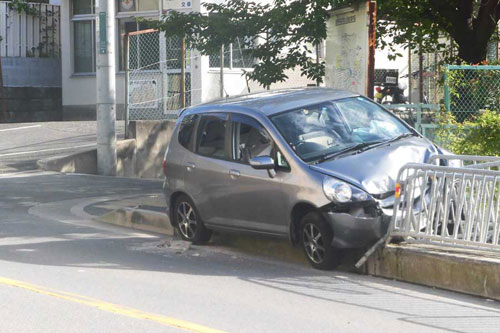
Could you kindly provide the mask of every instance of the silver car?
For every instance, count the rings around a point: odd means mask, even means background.
[[[408,162],[425,162],[434,154],[441,154],[441,150],[391,113],[369,99],[350,92],[323,88],[309,88],[274,91],[234,98],[190,108],[181,113],[165,156],[163,165],[165,174],[164,191],[170,220],[183,239],[197,243],[209,242],[212,230],[232,230],[284,237],[301,246],[308,260],[317,269],[331,269],[339,263],[339,249],[366,247],[373,243],[386,232],[392,212],[395,190],[395,179],[400,168]]]

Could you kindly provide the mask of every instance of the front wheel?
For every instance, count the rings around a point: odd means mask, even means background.
[[[303,217],[301,221],[301,231],[300,236],[301,242],[306,258],[314,268],[324,270],[329,270],[338,266],[340,257],[338,251],[330,245],[333,238],[333,233],[330,227],[318,212],[310,212]]]
[[[174,207],[174,224],[179,232],[180,235],[183,240],[190,241],[195,244],[200,244],[208,242],[211,237],[211,231],[205,227],[193,202],[186,196],[182,194],[176,201]]]

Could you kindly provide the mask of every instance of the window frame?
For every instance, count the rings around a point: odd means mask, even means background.
[[[232,117],[242,117],[247,118],[256,123],[260,126],[270,140],[271,152],[271,157],[273,154],[275,145],[274,141],[269,133],[263,124],[255,118],[251,116],[245,114],[237,113],[230,113],[230,125],[231,129],[230,134],[231,138],[230,139],[231,143],[230,150],[230,157],[231,161],[237,163],[246,165],[250,165],[249,162],[240,161],[235,159],[237,146],[235,145],[236,141],[236,130],[235,123],[241,123],[241,121],[234,121]]]
[[[235,43],[231,43],[227,46],[229,49],[229,51],[226,50],[226,45],[224,47],[224,52],[228,52],[229,54],[229,65],[228,67],[226,63],[224,63],[224,69],[231,71],[248,70],[254,69],[253,68],[253,66],[247,67],[237,67],[233,66],[234,53],[234,49],[233,44]],[[217,69],[220,69],[220,65],[219,66],[211,66],[211,62],[210,57],[216,57],[220,58],[220,52],[219,54],[209,55],[209,70],[213,71]],[[256,43],[256,38],[257,40],[256,36],[253,41],[255,46]],[[251,48],[246,48],[241,50],[251,50]],[[254,64],[257,62],[254,57]],[[219,59],[219,64],[220,64],[220,60]]]
[[[160,16],[160,4],[158,1],[158,9],[156,10],[138,11],[139,5],[139,0],[135,0],[135,11],[120,11],[120,0],[115,0],[115,13],[115,20],[117,39],[117,44],[118,46],[116,51],[117,63],[117,73],[125,73],[126,69],[125,58],[126,58],[124,54],[126,48],[125,45],[125,35],[122,36],[120,29],[120,20],[124,20],[138,18],[143,18],[147,20],[153,19],[157,21]],[[123,68],[120,67],[123,65]]]
[[[78,0],[71,0],[70,5],[71,39],[71,53],[72,71],[73,75],[83,75],[81,76],[90,75],[95,75],[96,71],[97,64],[96,53],[96,41],[95,37],[96,31],[96,25],[95,0],[91,0],[91,13],[85,14],[74,14],[74,3]],[[76,56],[75,47],[76,43],[75,38],[75,22],[91,22],[91,28],[92,32],[91,34],[92,56],[92,67],[93,71],[87,72],[89,71],[81,72],[76,70]]]
[[[151,16],[159,15],[160,11],[160,3],[158,0],[158,9],[140,11],[139,8],[139,2],[142,0],[134,0],[135,8],[135,10],[125,11],[120,11],[120,0],[115,0],[116,12],[116,18],[124,18],[140,16],[140,17]]]
[[[281,151],[265,126],[259,120],[254,117],[250,115],[241,113],[233,112],[229,112],[230,136],[230,149],[229,156],[231,162],[252,167],[248,162],[239,161],[234,158],[235,150],[236,149],[234,145],[236,140],[234,127],[233,116],[237,116],[246,117],[252,120],[258,124],[264,130],[271,142],[271,154],[268,156],[272,157],[275,162],[275,171],[291,172],[291,168],[290,164],[283,153]],[[282,155],[289,167],[285,167],[278,165],[278,160],[277,156],[278,152]]]

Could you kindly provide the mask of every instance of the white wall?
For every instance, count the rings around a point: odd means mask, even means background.
[[[96,103],[96,79],[95,74],[74,74],[73,67],[73,32],[70,17],[70,0],[63,0],[61,8],[61,47],[62,69],[63,105],[64,106],[85,106],[94,107]],[[125,77],[124,73],[117,73],[116,80],[116,98],[117,104],[125,104]],[[118,41],[115,42],[116,54],[118,54]],[[114,37],[117,39],[117,33]],[[118,58],[116,63],[118,64]]]
[[[366,5],[360,4],[358,8],[355,7],[334,11],[328,22],[326,45],[326,69],[325,86],[347,90],[362,94],[366,94],[368,73],[368,57],[369,53],[368,44],[368,26],[369,20]]]

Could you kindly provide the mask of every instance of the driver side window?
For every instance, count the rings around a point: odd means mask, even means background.
[[[248,164],[252,158],[262,156],[272,156],[272,152],[273,144],[271,138],[261,124],[254,119],[250,117],[238,114],[233,114],[231,117],[233,132],[232,138],[233,142],[232,157],[235,161]]]

